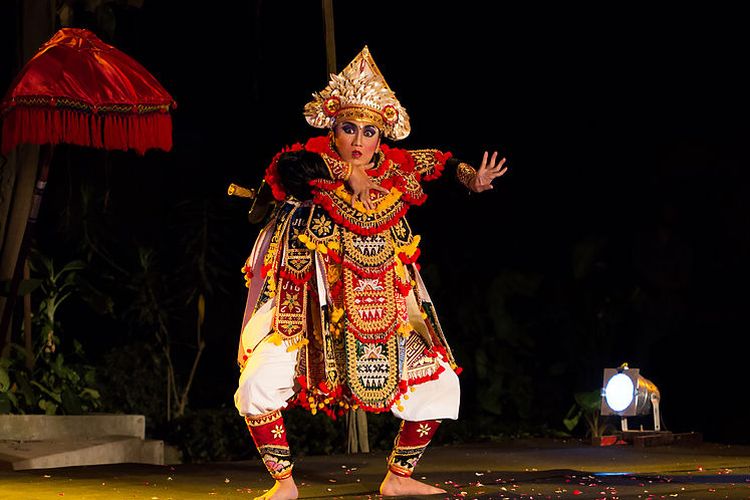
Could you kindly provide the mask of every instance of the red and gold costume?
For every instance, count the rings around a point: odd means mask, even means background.
[[[279,204],[258,238],[244,269],[249,291],[239,350],[242,372],[235,400],[239,412],[245,416],[258,449],[271,474],[278,479],[292,471],[285,438],[274,437],[269,429],[285,436],[279,410],[294,404],[335,418],[353,407],[372,412],[391,412],[405,421],[388,465],[398,475],[409,475],[442,418],[457,419],[460,394],[457,366],[441,328],[434,307],[419,274],[419,236],[413,234],[405,216],[410,207],[424,203],[423,183],[441,176],[447,162],[459,163],[439,150],[405,150],[381,146],[368,173],[373,181],[389,191],[374,193],[372,211],[352,199],[345,181],[352,171],[331,145],[330,137],[322,136],[294,145],[276,155],[267,170],[265,179]],[[377,124],[385,136],[396,140],[409,134],[409,118],[385,83],[366,48],[304,109],[309,122],[315,127],[331,127],[336,119],[358,117]]]

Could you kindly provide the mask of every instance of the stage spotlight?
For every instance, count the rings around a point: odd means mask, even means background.
[[[655,384],[641,376],[638,368],[629,368],[625,362],[620,368],[610,368],[604,369],[604,375],[602,392],[601,415],[617,415],[621,417],[622,432],[628,432],[627,417],[634,416],[646,415],[650,412],[653,413],[655,431],[661,431],[659,408],[660,394]]]

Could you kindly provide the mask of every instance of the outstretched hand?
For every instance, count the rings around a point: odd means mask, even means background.
[[[474,192],[482,192],[488,190],[493,189],[492,180],[503,175],[507,172],[507,167],[503,167],[507,159],[503,157],[498,163],[497,159],[498,154],[495,150],[488,163],[488,152],[485,151],[482,162],[478,170],[476,175],[469,184],[469,188]]]
[[[352,166],[352,172],[348,180],[348,184],[352,191],[351,203],[354,205],[355,201],[360,201],[367,210],[372,210],[376,206],[371,199],[371,191],[378,191],[388,195],[389,191],[372,180],[365,170],[373,167],[374,163],[370,163],[364,168],[357,166]]]

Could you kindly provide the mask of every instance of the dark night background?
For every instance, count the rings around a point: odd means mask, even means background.
[[[342,68],[367,43],[383,74],[411,116],[412,134],[399,147],[438,147],[477,165],[485,148],[507,156],[509,171],[488,194],[468,195],[450,174],[427,186],[428,202],[410,211],[410,224],[422,238],[422,269],[448,337],[464,370],[462,418],[491,413],[502,430],[559,428],[575,392],[597,389],[604,369],[626,361],[661,388],[663,421],[672,432],[702,431],[708,441],[750,443],[742,404],[748,353],[746,308],[750,248],[747,143],[748,125],[747,30],[740,30],[738,13],[718,10],[662,9],[628,4],[619,8],[543,7],[521,11],[498,5],[477,8],[466,2],[438,8],[431,2],[334,3],[338,69]],[[180,224],[180,207],[209,206],[220,215],[212,219],[210,245],[217,257],[211,262],[224,289],[207,299],[206,348],[189,401],[192,408],[225,408],[231,414],[236,377],[235,355],[246,290],[239,271],[259,229],[246,221],[247,202],[225,196],[230,182],[254,187],[274,153],[282,147],[320,133],[305,123],[301,108],[327,82],[321,3],[249,2],[188,4],[145,0],[142,8],[117,7],[114,37],[99,36],[140,61],[176,99],[173,152],[108,153],[61,146],[56,155],[36,241],[43,252],[64,260],[78,257],[84,216],[79,186],[90,185],[95,193],[92,219],[118,259],[132,258],[138,244],[161,248],[161,269],[178,269],[189,249],[176,245],[191,228]],[[62,321],[65,335],[78,337],[94,361],[134,339],[113,317],[97,315],[80,300],[67,306]],[[14,74],[14,23],[5,16],[1,82],[6,89]],[[15,14],[7,4],[2,16]]]

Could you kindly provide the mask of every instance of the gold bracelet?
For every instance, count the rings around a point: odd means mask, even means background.
[[[352,165],[347,162],[333,158],[325,154],[321,154],[322,157],[333,179],[347,181],[350,177],[352,173]]]
[[[463,184],[466,187],[470,189],[470,185],[472,181],[473,181],[477,174],[476,170],[470,165],[466,163],[460,162],[456,170],[456,176],[459,182]]]

